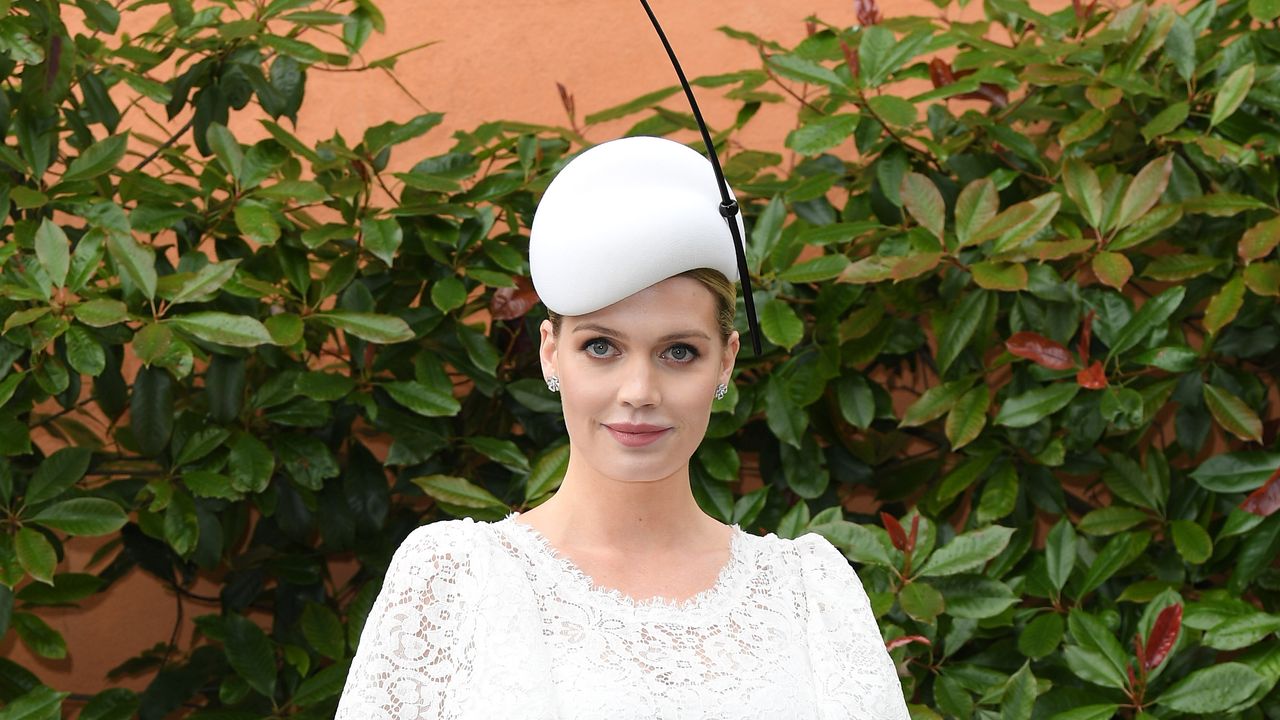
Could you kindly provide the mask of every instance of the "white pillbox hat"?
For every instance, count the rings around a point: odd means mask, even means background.
[[[739,279],[734,243],[727,224],[732,220],[745,237],[740,213],[728,220],[721,214],[719,185],[710,161],[696,150],[664,138],[639,136],[610,141],[584,151],[563,168],[549,186],[537,208],[530,232],[530,274],[537,293],[547,308],[565,316],[582,315],[606,307],[667,278],[692,269],[711,268],[723,273],[731,282]]]

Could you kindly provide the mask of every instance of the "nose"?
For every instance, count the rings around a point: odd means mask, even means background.
[[[661,398],[656,368],[649,358],[642,356],[632,358],[621,369],[621,375],[619,379],[618,399],[620,403],[635,407],[652,406],[658,405]]]

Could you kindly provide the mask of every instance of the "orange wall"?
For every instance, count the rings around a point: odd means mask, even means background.
[[[560,125],[566,121],[555,83],[562,82],[576,95],[579,117],[676,82],[669,63],[638,2],[618,0],[487,0],[483,2],[430,2],[422,0],[380,0],[389,30],[371,40],[364,54],[372,60],[429,40],[437,43],[402,59],[396,71],[401,81],[428,110],[446,112],[445,123],[391,162],[399,168],[450,147],[450,133],[496,118]],[[43,617],[68,640],[70,658],[56,662],[34,660],[10,633],[0,647],[0,654],[34,670],[46,683],[60,689],[89,694],[105,687],[105,671],[146,648],[167,640],[178,616],[173,596],[137,571],[81,609],[49,611]],[[804,37],[804,18],[812,13],[833,24],[854,25],[853,0],[704,2],[653,0],[654,8],[690,77],[754,66],[755,50],[716,31],[725,24],[789,43]],[[308,141],[330,136],[335,129],[354,142],[367,127],[389,120],[403,121],[423,111],[384,74],[311,73],[297,132]],[[795,116],[781,111],[755,120],[744,138],[751,146],[779,147]],[[926,0],[883,2],[887,15],[934,14],[940,12]],[[82,571],[97,543],[73,542],[60,571]],[[733,106],[712,101],[711,93],[702,91],[704,110],[713,127],[731,123]],[[628,126],[628,121],[588,132],[589,140],[602,141]],[[217,610],[187,605],[182,643],[189,637],[191,616]],[[237,133],[252,133],[252,123],[237,123]],[[141,690],[142,681],[122,683]],[[675,97],[670,107],[684,109]]]

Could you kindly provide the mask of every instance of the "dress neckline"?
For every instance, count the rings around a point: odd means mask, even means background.
[[[533,526],[516,520],[520,513],[512,510],[499,524],[515,529],[516,534],[527,540],[533,551],[550,562],[567,582],[589,595],[605,598],[616,604],[632,610],[656,609],[680,612],[687,612],[718,606],[721,598],[730,593],[731,588],[746,566],[744,537],[746,533],[735,522],[732,526],[728,559],[720,570],[714,583],[709,587],[683,600],[658,596],[642,599],[637,599],[617,589],[599,585],[575,563],[555,549],[545,535]]]

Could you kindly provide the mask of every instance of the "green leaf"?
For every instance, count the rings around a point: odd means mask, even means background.
[[[260,321],[250,317],[210,311],[194,313],[175,317],[167,321],[181,330],[205,341],[235,347],[253,347],[263,344],[274,344],[274,339]]]
[[[140,245],[131,234],[110,233],[107,239],[108,252],[121,271],[149,300],[154,298],[156,292],[157,276],[155,268],[155,253],[153,247]]]
[[[1056,383],[1047,386],[1034,389],[1023,394],[1006,400],[998,412],[994,424],[1017,428],[1030,426],[1066,407],[1079,391],[1080,387],[1077,383]]]
[[[68,363],[77,373],[94,377],[99,375],[105,370],[106,362],[105,352],[100,344],[85,328],[78,326],[71,326],[65,334],[66,344],[66,358]]]
[[[1258,612],[1243,616],[1228,618],[1214,625],[1204,634],[1202,641],[1205,646],[1219,650],[1228,651],[1246,648],[1280,631],[1280,615]]]
[[[43,534],[29,527],[23,527],[18,529],[13,538],[13,544],[17,559],[21,567],[36,580],[52,585],[53,581],[53,575],[57,562],[57,556],[55,550]]]
[[[1163,110],[1142,127],[1141,132],[1144,138],[1149,144],[1157,138],[1168,134],[1182,127],[1189,115],[1190,105],[1184,100],[1170,105]]]
[[[759,316],[760,328],[769,341],[788,350],[794,347],[804,336],[804,323],[786,302],[777,298],[771,298],[762,307]]]
[[[1056,590],[1060,591],[1064,588],[1074,569],[1076,560],[1076,532],[1068,517],[1063,516],[1059,521],[1049,532],[1046,540],[1045,551],[1047,573],[1051,583]]]
[[[1027,289],[1029,281],[1029,275],[1025,265],[1018,263],[983,261],[971,265],[969,269],[976,285],[984,289],[1006,292],[1015,292]]]
[[[344,657],[346,650],[345,637],[342,625],[336,614],[329,608],[314,602],[307,602],[302,613],[301,625],[304,636],[309,644],[321,654],[335,660],[340,660]]]
[[[1096,277],[1105,284],[1117,290],[1123,290],[1133,273],[1133,267],[1127,256],[1116,252],[1103,251],[1097,254],[1091,259],[1091,267]]]
[[[859,62],[859,74],[865,87],[872,88],[879,86],[895,68],[890,66],[889,60],[893,55],[894,48],[897,43],[892,31],[882,25],[876,24],[862,29],[860,42],[857,51]]]
[[[236,204],[233,214],[235,223],[237,228],[243,236],[261,245],[274,245],[279,239],[281,235],[281,229],[274,216],[274,212],[268,205],[254,200],[246,199]]]
[[[128,134],[120,134],[108,137],[91,145],[79,156],[72,161],[62,178],[62,182],[71,182],[90,179],[103,174],[117,167],[125,154]]]
[[[809,423],[809,413],[792,399],[789,385],[782,375],[774,374],[766,381],[764,390],[766,421],[769,428],[777,438],[796,448],[801,448],[803,435]]]
[[[382,344],[404,342],[412,339],[416,336],[404,320],[394,316],[381,314],[336,310],[326,312],[316,313],[308,317],[367,341]]]
[[[224,617],[225,638],[224,645],[228,662],[238,675],[256,691],[267,698],[273,697],[276,684],[276,661],[273,643],[263,630],[252,621],[242,615],[231,613]]]
[[[1210,272],[1222,264],[1223,260],[1212,256],[1191,254],[1176,254],[1163,256],[1155,259],[1143,269],[1143,276],[1166,282],[1180,282]]]
[[[111,534],[122,528],[128,519],[123,510],[114,502],[99,498],[86,497],[72,499],[57,503],[42,510],[30,518],[31,522],[62,531],[75,536],[98,536]]]
[[[967,392],[959,398],[949,412],[945,424],[945,433],[953,451],[958,450],[978,438],[986,424],[991,400],[990,390],[985,384],[981,384]]]
[[[301,683],[293,697],[293,703],[300,707],[309,707],[314,706],[337,695],[342,692],[349,669],[349,663],[341,662],[320,670],[314,675],[308,678]]]
[[[992,294],[983,290],[973,290],[964,296],[937,329],[938,341],[938,350],[936,359],[939,373],[944,376],[952,364],[972,340],[978,328],[989,313],[989,303],[996,301]]]
[[[836,278],[849,266],[850,262],[847,256],[840,254],[833,254],[820,256],[788,268],[779,273],[778,279],[793,283],[814,283],[826,281]]]
[[[465,443],[489,459],[506,467],[513,472],[522,474],[530,472],[530,466],[527,458],[513,441],[489,437],[468,437]]]
[[[891,568],[894,564],[889,554],[889,541],[883,530],[860,525],[840,519],[827,522],[819,522],[808,525],[805,531],[821,535],[842,551],[846,557],[857,562]]]
[[[1235,112],[1243,102],[1254,82],[1256,69],[1254,63],[1248,63],[1234,70],[1220,85],[1215,96],[1210,118],[1210,126],[1216,126]]]
[[[525,503],[539,498],[558,488],[567,470],[569,455],[569,444],[564,444],[545,452],[534,461],[529,475],[525,483]]]
[[[947,614],[956,618],[979,620],[998,616],[1020,601],[1010,587],[1004,583],[994,579],[974,574],[957,574],[930,580],[943,593],[947,606]]]
[[[945,610],[945,602],[941,593],[930,585],[920,580],[907,585],[898,593],[898,599],[902,609],[909,616],[921,622],[933,624],[937,616]]]
[[[929,389],[914,403],[906,410],[900,423],[900,427],[913,427],[925,424],[941,416],[951,410],[965,392],[969,389],[970,383],[965,381],[952,381]]]
[[[1063,126],[1058,135],[1058,142],[1064,148],[1087,139],[1101,131],[1107,124],[1107,113],[1103,110],[1096,108],[1092,108],[1083,113],[1069,123]]]
[[[945,202],[935,184],[927,177],[918,173],[910,172],[903,176],[899,192],[904,205],[914,219],[941,241],[944,237],[945,213]]]
[[[1280,215],[1261,222],[1247,230],[1242,236],[1239,244],[1238,253],[1242,260],[1250,262],[1264,258],[1271,253],[1280,242]]]
[[[1089,535],[1102,536],[1110,535],[1127,530],[1150,519],[1149,515],[1140,510],[1134,508],[1114,506],[1095,509],[1086,514],[1081,520],[1078,526],[1079,531]]]
[[[1144,215],[1156,204],[1168,185],[1173,166],[1172,154],[1150,161],[1135,177],[1123,196],[1114,223],[1106,229],[1110,231],[1123,229]]]
[[[122,688],[111,688],[98,693],[85,705],[77,720],[127,720],[135,716],[140,704],[139,696],[133,691]]]
[[[884,95],[874,95],[867,98],[867,104],[870,110],[880,121],[892,127],[905,128],[909,127],[917,121],[917,109],[913,103],[895,95],[886,94]]]
[[[174,418],[172,388],[172,376],[164,369],[157,367],[144,367],[136,374],[130,405],[130,422],[134,437],[144,455],[155,458],[168,443],[172,430]]]
[[[1030,668],[1030,662],[1027,662],[1010,678],[1006,686],[1002,700],[1001,709],[1001,720],[1030,720],[1037,695],[1037,682]]]
[[[56,288],[64,287],[69,268],[70,258],[70,243],[62,228],[45,217],[37,230],[34,237],[36,255],[45,272]]]
[[[1061,202],[1061,196],[1055,192],[1050,192],[1033,199],[1019,203],[1001,212],[980,228],[972,239],[972,243],[980,243],[994,239],[993,252],[1005,252],[1018,247],[1048,226],[1058,212]]]
[[[1140,556],[1150,542],[1151,533],[1144,531],[1118,534],[1109,541],[1098,554],[1094,561],[1087,567],[1084,579],[1079,590],[1077,597],[1082,597],[1098,587]]]
[[[91,449],[80,447],[66,447],[55,452],[40,463],[28,484],[25,498],[27,506],[34,506],[55,498],[80,481],[88,470],[92,456]]]
[[[412,478],[411,482],[419,487],[429,496],[443,503],[464,508],[508,510],[507,505],[483,488],[463,478],[438,474]]]
[[[1052,612],[1046,612],[1038,616],[1024,627],[1022,632],[1018,634],[1017,643],[1018,649],[1024,656],[1034,659],[1046,657],[1056,652],[1062,641],[1064,635],[1065,625],[1062,616]]]
[[[392,266],[395,255],[403,240],[403,231],[395,218],[366,218],[362,223],[362,234],[364,247],[385,263],[388,267]]]
[[[1156,329],[1165,325],[1181,303],[1185,295],[1185,287],[1175,286],[1148,300],[1129,320],[1116,335],[1109,351],[1108,358],[1124,353],[1141,342]]]
[[[784,77],[806,83],[829,86],[835,88],[840,88],[845,85],[833,71],[811,60],[794,55],[787,55],[779,54],[767,56],[766,62],[771,68]]]
[[[1215,193],[1198,196],[1184,201],[1183,208],[1186,213],[1193,214],[1205,214],[1216,217],[1229,217],[1249,210],[1264,209],[1270,207],[1264,202],[1251,196],[1228,193]]]
[[[1191,520],[1175,520],[1170,523],[1170,528],[1177,551],[1189,564],[1197,565],[1206,562],[1212,554],[1212,541],[1207,531],[1197,523]]]
[[[626,117],[655,106],[662,101],[681,90],[680,85],[675,85],[651,92],[619,105],[588,115],[584,118],[584,124],[590,125]]]
[[[1280,15],[1280,0],[1249,0],[1248,6],[1250,14],[1258,21],[1264,23],[1269,23],[1275,21]]]
[[[1280,466],[1280,452],[1243,451],[1216,455],[1211,457],[1190,473],[1190,477],[1203,487],[1212,492],[1227,494],[1248,492],[1261,487]]]
[[[818,155],[849,140],[858,124],[859,116],[852,114],[836,114],[822,117],[804,124],[788,134],[785,143],[786,147],[802,155]]]
[[[934,552],[920,569],[919,575],[924,577],[950,575],[978,569],[988,561],[1001,553],[1008,544],[1014,529],[1000,526],[992,526],[960,535]]]
[[[244,161],[243,152],[239,143],[225,125],[215,122],[209,124],[206,134],[206,140],[209,147],[213,150],[218,162],[231,177],[238,181],[240,178]]]
[[[957,199],[955,213],[955,227],[959,246],[964,247],[979,241],[978,231],[992,221],[998,212],[999,198],[993,181],[989,178],[983,178],[970,183],[962,190]]]
[[[267,488],[275,468],[275,456],[269,447],[260,440],[249,434],[241,432],[236,434],[230,444],[229,468],[233,488],[238,491],[256,493],[261,492]]]
[[[1223,285],[1210,301],[1205,311],[1204,320],[1205,329],[1212,335],[1217,335],[1221,329],[1233,321],[1243,305],[1245,290],[1244,279],[1240,274],[1236,274]]]
[[[1242,440],[1262,443],[1262,423],[1257,414],[1245,403],[1229,391],[1207,383],[1203,387],[1203,395],[1205,402],[1214,418],[1223,429]]]
[[[106,327],[126,321],[129,317],[127,307],[124,303],[117,300],[105,299],[96,299],[73,305],[71,309],[77,320],[92,327]]]
[[[428,417],[450,417],[456,415],[461,409],[459,402],[450,392],[413,381],[397,381],[381,385],[395,401],[418,414]]]
[[[40,657],[57,660],[65,658],[67,654],[66,644],[63,636],[34,614],[26,612],[14,612],[12,619],[12,625],[18,636],[27,647],[35,654]],[[5,713],[10,710],[6,706]]]
[[[433,304],[442,312],[447,313],[463,306],[466,301],[467,291],[462,281],[458,277],[450,276],[431,284],[430,296]]]
[[[1156,698],[1157,704],[1171,710],[1187,713],[1214,713],[1223,712],[1248,700],[1262,683],[1262,678],[1256,671],[1246,665],[1236,662],[1228,662],[1194,671],[1171,686]]]
[[[0,712],[0,720],[52,720],[62,717],[62,701],[71,694],[67,692],[55,692],[52,688],[42,685],[38,685],[10,702]],[[35,619],[33,615],[22,613],[28,617]],[[57,657],[65,657],[65,647],[63,654]],[[84,711],[79,717],[84,718]],[[45,657],[52,657],[38,653]]]

